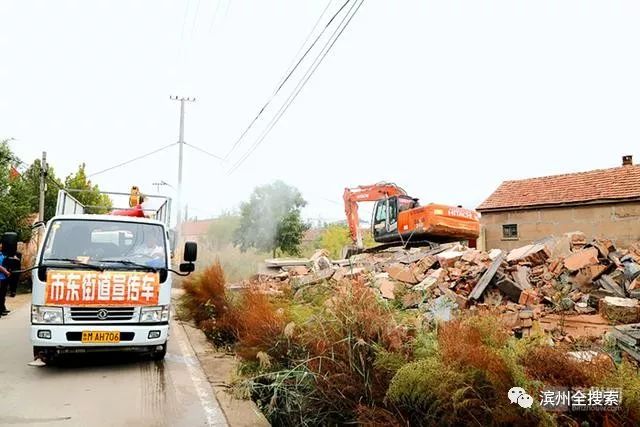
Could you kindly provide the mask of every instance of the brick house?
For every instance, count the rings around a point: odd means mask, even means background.
[[[612,239],[616,245],[624,247],[635,241],[640,240],[640,165],[634,165],[631,156],[624,156],[621,167],[503,182],[477,209],[482,215],[481,220],[482,230],[481,239],[486,248],[513,249],[550,235],[560,235],[567,232],[576,231],[583,231],[589,237],[602,236]]]

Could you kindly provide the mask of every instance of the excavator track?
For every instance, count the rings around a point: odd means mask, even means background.
[[[349,259],[351,256],[362,253],[376,253],[390,248],[403,246],[404,248],[423,247],[428,247],[431,249],[436,249],[442,244],[426,240],[417,240],[403,243],[401,242],[394,242],[377,245],[369,248],[360,249],[355,246],[348,246],[342,249],[342,259]]]

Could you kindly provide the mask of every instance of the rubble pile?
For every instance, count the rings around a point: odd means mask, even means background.
[[[495,249],[488,252],[466,247],[457,243],[444,244],[434,248],[392,248],[381,252],[357,254],[348,260],[331,261],[325,251],[318,251],[309,260],[267,260],[265,269],[252,281],[269,292],[279,292],[283,286],[291,286],[294,291],[326,281],[339,282],[358,278],[374,288],[381,298],[392,301],[402,309],[423,311],[426,316],[448,318],[454,310],[475,309],[493,309],[500,312],[504,321],[516,334],[527,335],[534,321],[538,320],[543,328],[550,331],[557,331],[562,323],[561,339],[571,340],[576,337],[600,335],[615,325],[640,323],[640,242],[624,250],[616,248],[609,239],[597,239],[587,242],[584,233],[576,232],[559,237],[553,237],[506,252]],[[640,348],[636,341],[636,348],[629,344],[631,350]]]

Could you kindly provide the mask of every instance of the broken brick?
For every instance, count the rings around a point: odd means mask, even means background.
[[[564,260],[564,265],[567,270],[574,272],[591,265],[598,264],[598,251],[595,247],[591,247],[575,252]]]
[[[417,284],[418,281],[413,273],[410,268],[398,263],[397,264],[393,264],[387,267],[386,271],[390,277],[402,282],[412,284]]]
[[[389,280],[382,280],[379,285],[379,289],[383,298],[392,300],[395,299],[395,283]]]
[[[540,303],[540,298],[537,292],[533,289],[526,289],[521,292],[518,303],[522,305],[529,306],[536,305]]]

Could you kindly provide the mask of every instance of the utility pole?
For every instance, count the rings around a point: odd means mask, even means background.
[[[44,221],[45,198],[46,188],[46,179],[48,166],[46,160],[46,152],[43,152],[41,161],[40,170],[39,200],[39,210],[38,221]]]
[[[181,205],[182,189],[183,149],[184,143],[184,120],[185,102],[195,102],[195,98],[172,96],[170,96],[170,99],[176,101],[180,101],[180,117],[179,140],[178,142],[179,146],[178,172],[177,203],[176,242],[178,242],[180,237],[181,219],[182,209]]]

